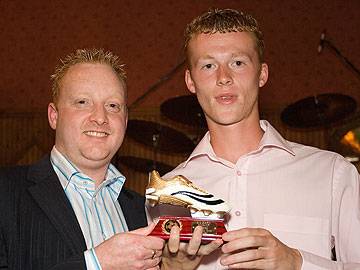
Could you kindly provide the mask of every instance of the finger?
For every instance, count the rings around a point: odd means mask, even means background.
[[[186,252],[190,255],[196,255],[198,251],[201,244],[201,241],[203,232],[203,228],[202,226],[198,226],[194,229],[192,237],[190,240]]]
[[[140,235],[142,235],[146,236],[150,234],[152,232],[156,225],[155,223],[150,223],[148,226],[140,228],[135,230],[129,231],[129,233]]]
[[[198,255],[208,255],[220,247],[223,243],[222,239],[217,239],[205,245],[201,245],[198,251]]]
[[[160,270],[160,266],[158,264],[157,266],[146,269],[148,270]]]
[[[149,226],[141,228],[131,231],[126,234],[131,235],[133,235],[133,237],[137,237],[137,244],[147,249],[154,250],[154,249],[158,250],[162,250],[164,246],[165,242],[164,240],[158,237],[152,236],[147,236],[149,229],[150,231],[154,228],[155,224],[151,223]]]
[[[171,229],[170,233],[170,237],[168,241],[168,249],[170,253],[177,253],[179,249],[180,239],[180,231],[179,227],[175,226],[174,225]]]
[[[159,270],[161,268],[159,266],[155,266],[157,267],[153,267],[146,270]]]
[[[238,238],[224,244],[221,249],[223,253],[230,253],[239,250],[249,249],[256,248],[265,247],[269,245],[270,243],[269,241],[273,242],[272,238],[261,236],[250,236],[246,237]]]
[[[146,248],[152,250],[162,250],[165,244],[165,240],[158,237],[152,236],[148,236],[144,238],[143,245]]]
[[[162,253],[162,250],[150,250],[150,248],[146,254],[146,257],[143,259],[152,259],[161,257]]]
[[[248,250],[243,250],[243,251],[228,255],[229,256],[221,257],[220,263],[224,265],[233,265],[237,263],[260,260],[260,259],[264,259],[264,256],[261,250],[259,249],[246,249]]]
[[[161,260],[161,259],[162,258],[158,257],[153,259],[149,258],[151,259],[146,259],[145,262],[144,269],[159,269],[157,268],[156,268],[159,264]]]
[[[270,234],[270,232],[262,228],[244,228],[242,229],[231,231],[226,232],[222,235],[222,239],[227,242],[227,241],[231,241],[238,238],[253,236],[265,236]]]
[[[220,263],[230,269],[270,269],[267,267],[269,264],[266,260],[262,259],[259,260],[243,262],[240,262],[232,264],[227,265],[222,263],[221,259],[220,262]]]

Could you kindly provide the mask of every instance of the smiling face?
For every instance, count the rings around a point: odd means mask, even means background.
[[[120,81],[111,67],[106,64],[81,63],[70,67],[61,81],[60,86],[60,93],[56,104],[50,103],[48,107],[48,115],[50,126],[56,130],[56,136],[55,145],[58,150],[69,159],[81,170],[86,173],[91,170],[107,167],[111,159],[119,148],[123,140],[127,123],[126,92],[124,82]]]
[[[258,124],[259,113],[258,112],[258,97],[259,87],[265,86],[268,76],[268,69],[265,63],[261,64],[259,60],[258,53],[255,47],[255,42],[251,33],[245,32],[231,32],[227,33],[199,34],[195,36],[189,41],[188,48],[188,57],[190,69],[185,71],[185,81],[189,90],[197,95],[198,100],[205,114],[209,128],[219,125],[223,126],[230,125],[246,121]]]

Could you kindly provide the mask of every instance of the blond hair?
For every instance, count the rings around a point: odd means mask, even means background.
[[[256,49],[257,50],[260,62],[263,62],[263,56],[265,47],[264,42],[263,35],[259,28],[258,22],[251,15],[243,13],[233,9],[210,9],[210,10],[192,20],[187,26],[184,33],[185,39],[185,43],[184,48],[187,55],[188,53],[188,46],[191,39],[195,36],[199,34],[229,33],[230,32],[247,32],[251,33],[255,39]]]
[[[95,63],[106,64],[110,66],[114,71],[118,77],[121,82],[125,85],[126,73],[124,69],[124,64],[120,60],[118,56],[114,54],[110,51],[104,51],[104,49],[97,49],[78,49],[74,52],[66,56],[64,60],[60,59],[60,65],[56,66],[54,74],[51,75],[52,85],[52,92],[53,102],[56,103],[59,97],[60,85],[62,79],[65,75],[68,70],[73,66],[77,64],[84,63]]]

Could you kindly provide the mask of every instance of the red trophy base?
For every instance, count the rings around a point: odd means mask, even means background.
[[[180,240],[185,241],[190,240],[193,232],[196,226],[201,226],[204,228],[203,231],[202,242],[209,242],[218,239],[220,239],[222,234],[226,232],[226,228],[222,219],[213,219],[185,217],[173,216],[163,216],[158,218],[158,221],[154,229],[150,234],[150,235],[159,237],[166,240],[169,239],[172,226],[177,225],[180,229]]]

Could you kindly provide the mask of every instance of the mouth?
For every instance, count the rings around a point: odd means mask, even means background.
[[[229,104],[234,102],[236,98],[236,95],[230,94],[222,94],[215,97],[215,99],[220,103],[225,104]]]
[[[108,132],[102,131],[84,131],[83,133],[88,136],[93,137],[101,138],[106,137],[110,135]]]

